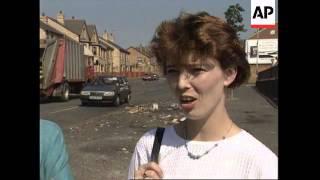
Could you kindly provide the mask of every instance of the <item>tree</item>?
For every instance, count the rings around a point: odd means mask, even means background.
[[[243,19],[241,12],[245,11],[238,3],[235,5],[230,5],[228,9],[227,10],[224,14],[228,24],[230,24],[237,33],[238,37],[240,35],[239,32],[244,32],[248,31],[244,28],[244,24],[242,23]]]
[[[248,31],[244,28],[244,24],[242,23],[243,19],[242,15],[241,14],[244,10],[238,3],[235,5],[230,5],[227,10],[226,10],[224,14],[228,24],[235,30],[239,38],[240,34],[239,32],[244,32]],[[232,88],[230,92],[231,94],[231,100],[235,99],[234,98],[234,93]]]

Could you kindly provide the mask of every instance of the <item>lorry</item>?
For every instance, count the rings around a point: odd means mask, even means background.
[[[57,97],[64,101],[68,101],[70,93],[79,93],[84,85],[89,79],[93,78],[94,74],[93,67],[86,66],[85,58],[84,53],[84,47],[79,43],[66,37],[55,39],[48,41],[45,48],[40,50],[40,97]]]

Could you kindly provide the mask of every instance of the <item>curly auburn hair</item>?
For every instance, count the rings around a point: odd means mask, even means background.
[[[171,20],[162,22],[157,28],[151,42],[151,49],[159,64],[165,66],[168,61],[173,62],[178,65],[185,64],[187,58],[191,53],[194,60],[198,59],[203,61],[210,57],[218,61],[222,69],[225,70],[229,68],[234,68],[238,71],[235,80],[227,87],[232,88],[239,86],[247,80],[250,74],[250,70],[248,62],[246,59],[246,55],[240,44],[240,42],[235,30],[231,26],[221,19],[210,15],[206,12],[201,12],[194,14],[190,14],[183,12],[181,12],[178,18]]]

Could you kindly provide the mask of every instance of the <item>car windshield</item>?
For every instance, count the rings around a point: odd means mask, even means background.
[[[94,81],[89,84],[92,85],[102,85],[106,84],[108,85],[115,84],[115,83],[117,79],[114,77],[101,77],[94,80]]]

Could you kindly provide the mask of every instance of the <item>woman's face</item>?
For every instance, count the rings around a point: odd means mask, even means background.
[[[167,63],[167,78],[169,85],[175,93],[179,101],[181,106],[187,117],[193,120],[200,120],[207,119],[214,111],[218,105],[223,105],[222,101],[224,100],[224,87],[232,83],[237,72],[233,69],[227,71],[223,71],[220,66],[218,61],[211,59],[207,59],[201,63],[198,61],[193,61],[195,62],[188,61],[189,63],[178,67],[174,64]]]

